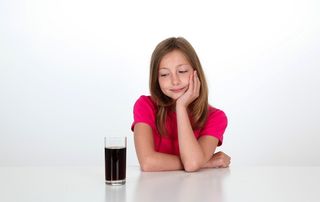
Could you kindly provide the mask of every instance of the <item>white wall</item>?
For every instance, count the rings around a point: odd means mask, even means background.
[[[0,0],[0,165],[103,165],[103,137],[107,135],[127,135],[129,139],[128,164],[137,164],[130,127],[132,120],[132,107],[136,99],[142,94],[148,94],[148,71],[151,52],[157,43],[170,36],[183,36],[191,42],[199,54],[209,82],[211,104],[226,111],[229,119],[229,126],[226,132],[224,145],[220,149],[231,155],[235,165],[320,165],[320,126],[319,122],[320,50],[320,1],[299,0],[237,1],[153,1],[59,0]]]

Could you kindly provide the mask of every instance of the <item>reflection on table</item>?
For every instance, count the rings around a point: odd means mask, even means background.
[[[160,201],[171,202],[192,202],[196,201],[205,202],[252,202],[273,202],[282,201],[299,202],[303,201],[312,202],[319,202],[320,198],[318,193],[320,185],[320,167],[232,167],[224,169],[204,169],[197,172],[189,173],[182,171],[160,172],[154,172],[146,173],[140,171],[139,167],[135,166],[129,166],[127,170],[127,181],[125,185],[119,186],[114,186],[106,185],[104,181],[104,167],[25,167],[0,167],[0,202],[15,202],[19,201],[28,202],[58,202],[68,202],[72,201],[83,202],[154,202]]]
[[[201,170],[200,172],[188,173],[182,171],[149,173],[141,172],[134,188],[133,201],[137,202],[146,201],[206,201],[209,199],[215,201],[223,201],[224,194],[223,189],[222,183],[224,178],[228,176],[230,172],[228,168],[226,169],[217,169],[215,170],[211,169]]]

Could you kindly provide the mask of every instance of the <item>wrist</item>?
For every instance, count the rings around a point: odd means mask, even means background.
[[[212,168],[213,166],[210,158],[203,166],[203,168]]]
[[[188,107],[182,104],[176,103],[175,109],[176,107],[176,112],[183,110],[186,110],[187,108]]]

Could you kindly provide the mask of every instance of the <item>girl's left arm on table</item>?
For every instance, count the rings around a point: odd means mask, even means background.
[[[188,112],[188,108],[189,104],[193,102],[199,95],[200,89],[200,81],[195,70],[191,75],[190,73],[188,90],[177,100],[176,105],[178,136],[179,147],[181,160],[183,164],[186,171],[195,171],[201,168],[206,165],[206,164],[212,156],[218,144],[218,140],[211,136],[203,136],[197,140],[194,134],[189,118]]]
[[[184,109],[177,109],[178,138],[179,144],[180,154],[181,160],[184,166],[184,169],[189,172],[196,171],[204,167],[209,167],[210,164],[206,164],[211,158],[218,144],[218,139],[208,135],[201,137],[197,140],[192,129],[190,121],[188,115],[187,111]]]

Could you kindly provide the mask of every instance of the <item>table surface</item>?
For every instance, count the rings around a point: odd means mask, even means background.
[[[275,201],[283,202],[288,201],[293,202],[297,201],[320,202],[320,167],[233,167],[222,169],[205,169],[192,173],[188,173],[183,171],[155,172],[148,173],[140,171],[139,167],[131,166],[127,168],[127,181],[125,185],[121,186],[111,186],[104,183],[104,167],[0,167],[0,202],[15,202],[19,201],[28,202],[42,202],[47,201],[61,202],[65,201],[72,202],[72,201],[99,202],[110,201],[115,202],[119,201],[148,202],[154,201],[169,202],[189,202],[204,202],[208,201],[213,202],[240,202],[238,201],[253,202]]]

